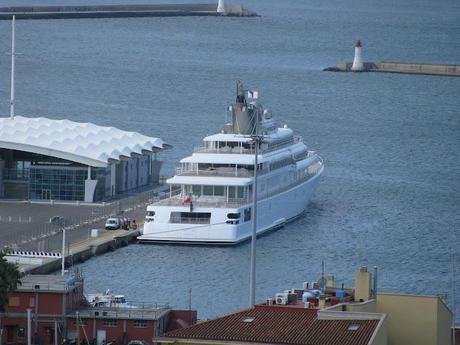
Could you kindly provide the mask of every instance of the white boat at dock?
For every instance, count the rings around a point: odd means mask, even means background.
[[[221,132],[204,138],[204,146],[196,149],[192,155],[181,160],[181,167],[177,168],[175,176],[167,180],[170,187],[169,197],[148,206],[143,235],[137,238],[142,242],[157,242],[232,245],[251,238],[251,225],[254,176],[257,150],[257,235],[281,226],[302,214],[306,208],[316,188],[324,168],[321,157],[307,148],[301,137],[295,136],[293,130],[285,126],[280,126],[276,123],[270,111],[259,104],[257,91],[244,90],[242,84],[238,81],[236,101],[228,110],[229,121]]]

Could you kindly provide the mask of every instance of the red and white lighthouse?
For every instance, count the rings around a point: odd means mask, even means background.
[[[353,71],[363,71],[364,68],[361,57],[361,50],[362,44],[360,40],[357,40],[355,44],[355,53],[353,63],[351,69]]]
[[[224,0],[218,0],[217,13],[224,15],[225,13],[225,9]]]

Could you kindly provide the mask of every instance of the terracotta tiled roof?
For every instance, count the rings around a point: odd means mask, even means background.
[[[312,309],[284,308],[277,308],[269,306],[255,306],[255,307],[185,328],[167,333],[162,339],[180,339],[211,340],[235,342],[281,344],[326,345],[367,345],[377,327],[379,320],[318,320],[316,310]],[[356,325],[351,327],[356,329],[350,330],[350,325]]]

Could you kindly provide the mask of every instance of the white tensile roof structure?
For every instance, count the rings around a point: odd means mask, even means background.
[[[55,157],[95,167],[107,167],[109,163],[118,161],[124,157],[128,157],[145,152],[153,152],[169,147],[162,139],[150,137],[134,132],[125,131],[112,127],[104,127],[89,123],[82,123],[66,120],[56,120],[42,117],[34,118],[16,116],[12,118],[0,118],[0,148],[23,151]]]

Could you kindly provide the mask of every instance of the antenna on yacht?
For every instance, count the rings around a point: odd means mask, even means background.
[[[11,58],[11,87],[10,108],[10,119],[14,119],[15,114],[14,113],[14,90],[15,90],[14,86],[15,66],[15,15],[13,15],[12,18],[12,37]]]

